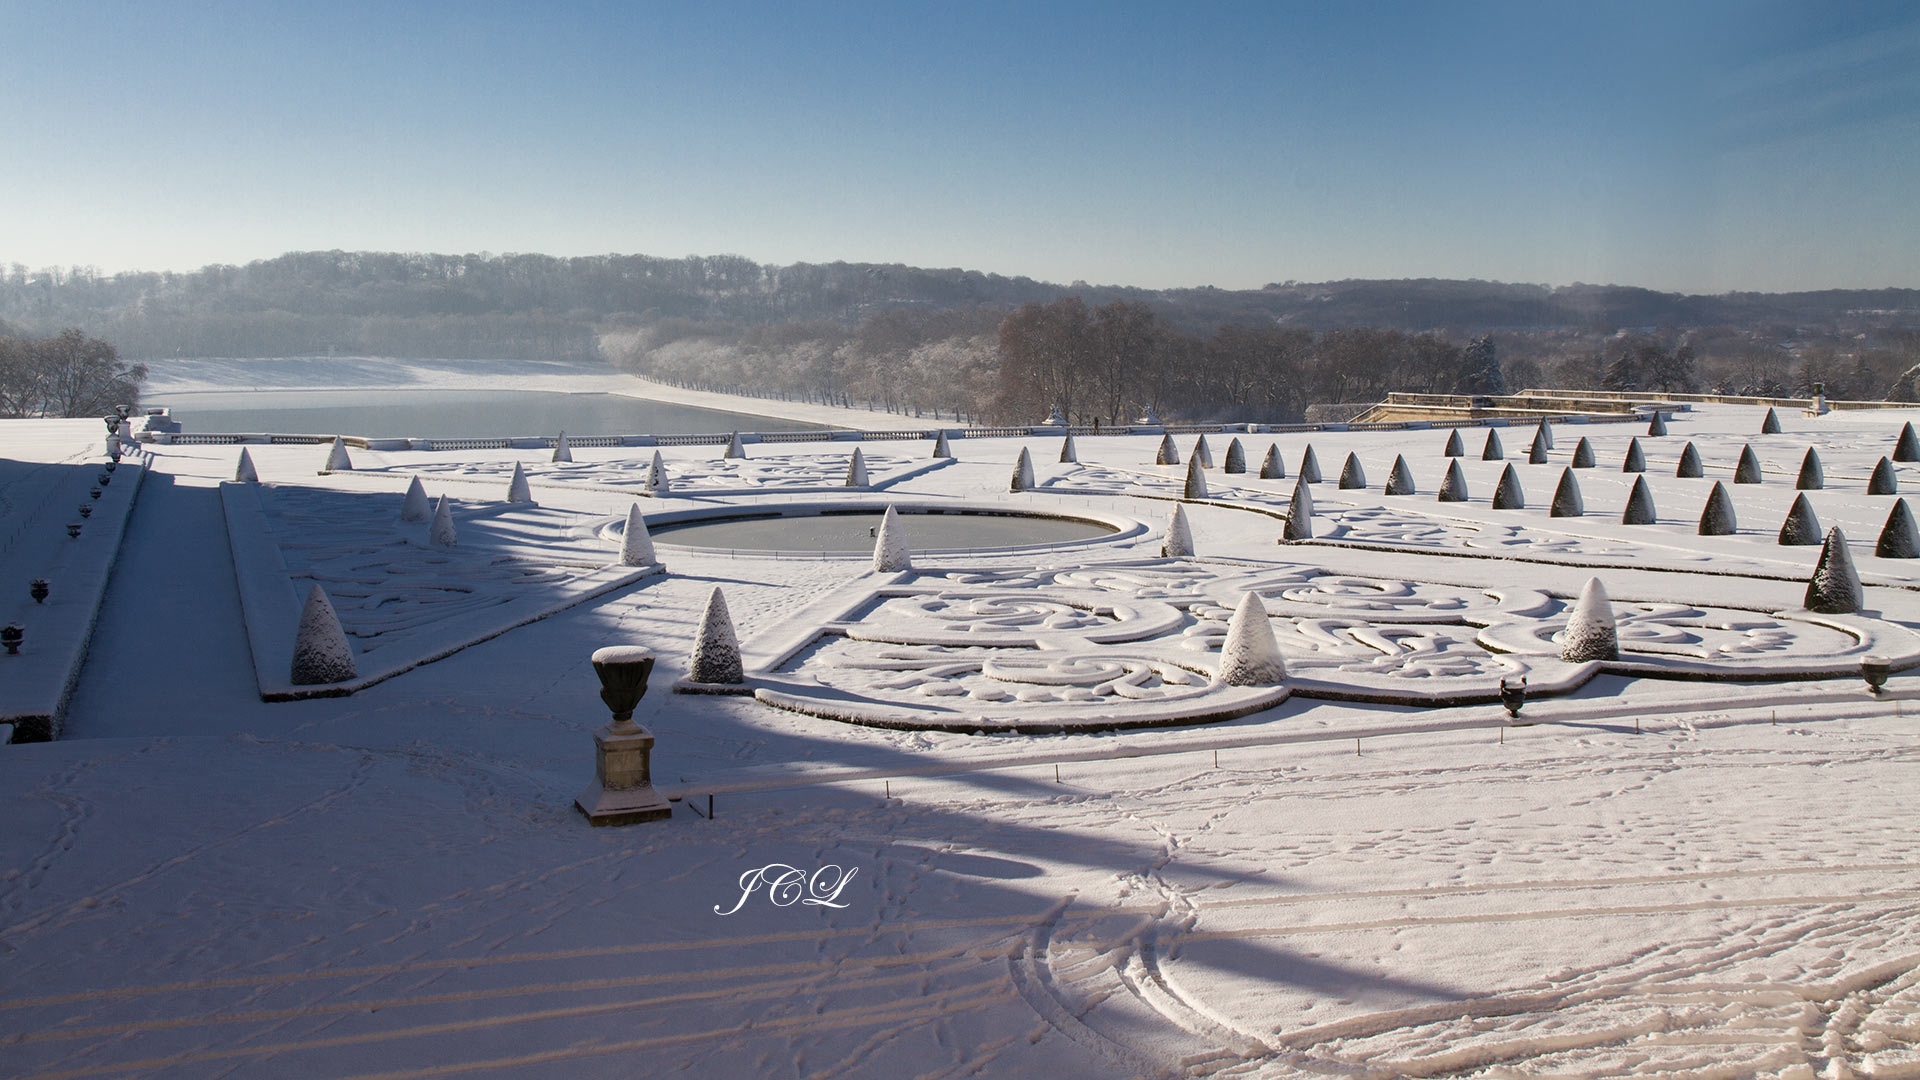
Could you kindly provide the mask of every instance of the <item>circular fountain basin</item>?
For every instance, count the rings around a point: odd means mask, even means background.
[[[851,557],[871,555],[887,503],[840,503],[677,511],[647,516],[648,529],[656,544],[714,551],[788,553]],[[1142,534],[1146,527],[1134,520],[1092,512],[1058,513],[975,504],[895,505],[911,551],[924,552],[1010,551],[1084,545]],[[609,539],[618,540],[624,520],[608,526]]]

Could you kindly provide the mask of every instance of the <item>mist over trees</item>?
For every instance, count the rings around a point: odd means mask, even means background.
[[[1372,402],[1392,390],[1486,394],[1536,387],[1806,395],[1818,383],[1833,397],[1915,396],[1920,350],[1920,289],[1686,296],[1621,286],[1550,286],[1443,280],[1287,282],[1246,290],[1064,286],[967,270],[843,263],[770,266],[737,256],[590,256],[331,252],[297,252],[243,266],[213,265],[191,273],[99,274],[85,268],[30,271],[17,263],[0,276],[0,318],[44,339],[73,326],[131,358],[361,355],[455,359],[608,360],[655,378],[708,388],[856,403],[923,415],[1032,423],[1057,405],[1079,422],[1118,422],[1150,409],[1167,419],[1301,420],[1311,407]]]

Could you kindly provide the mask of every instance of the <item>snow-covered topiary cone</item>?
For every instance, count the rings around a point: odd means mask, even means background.
[[[1504,449],[1497,430],[1490,428],[1483,446],[1482,461],[1493,461],[1504,460]]]
[[[1573,455],[1571,467],[1578,469],[1596,467],[1596,458],[1591,444],[1588,438],[1583,436],[1576,445]]]
[[[1598,578],[1588,578],[1571,613],[1562,637],[1561,660],[1571,663],[1619,659],[1619,653],[1616,617],[1604,586]]]
[[[1217,679],[1229,686],[1262,687],[1285,685],[1287,672],[1265,608],[1258,595],[1250,591],[1245,594],[1229,621],[1223,645]]]
[[[951,448],[947,433],[944,429],[937,432],[935,442],[931,456],[936,459],[952,459],[954,455]]]
[[[723,460],[738,460],[747,458],[739,432],[736,430],[731,433],[729,441],[723,453]]]
[[[1202,469],[1209,469],[1215,467],[1209,445],[1204,434],[1198,436],[1194,448],[1190,457],[1198,461]]]
[[[655,565],[659,563],[653,542],[645,523],[639,503],[635,502],[631,506],[623,531],[620,553],[621,565],[632,567]]]
[[[738,684],[744,681],[741,654],[734,626],[721,590],[717,585],[711,592],[700,620],[689,664],[688,681],[713,684]]]
[[[1643,477],[1636,477],[1622,516],[1622,523],[1630,525],[1645,524],[1656,524],[1657,517],[1650,489]]]
[[[1264,457],[1259,475],[1260,479],[1280,479],[1286,476],[1281,458],[1278,451],[1277,444],[1271,444]]]
[[[1892,456],[1892,461],[1905,463],[1920,462],[1920,436],[1916,436],[1915,430],[1911,422],[1906,422],[1903,427],[1896,441],[1896,446]]]
[[[1541,437],[1540,433],[1537,432],[1529,447],[1528,464],[1543,464],[1548,462],[1547,447]]]
[[[873,563],[874,572],[887,573],[907,571],[913,569],[906,530],[893,506],[888,504],[877,532]]]
[[[1194,543],[1188,520],[1180,503],[1175,503],[1168,525],[1166,537],[1161,551],[1162,557],[1190,557],[1195,554]]]
[[[1322,482],[1322,473],[1313,447],[1309,443],[1305,449],[1297,475],[1300,480],[1310,484]]]
[[[1896,499],[1878,539],[1875,552],[1877,557],[1904,559],[1920,558],[1920,529],[1916,529],[1915,520],[1904,499]]]
[[[1385,495],[1412,495],[1417,492],[1410,468],[1402,455],[1397,455],[1385,487]]]
[[[1815,449],[1809,446],[1804,457],[1796,482],[1796,489],[1801,490],[1822,490],[1824,486],[1824,474],[1821,461]]]
[[[1579,517],[1584,515],[1584,502],[1575,475],[1571,468],[1565,468],[1559,480],[1550,507],[1550,517]]]
[[[431,520],[433,512],[420,480],[416,476],[411,479],[403,500],[400,516],[402,522],[423,522]]]
[[[1745,445],[1736,464],[1734,479],[1734,484],[1759,484],[1763,482],[1760,462],[1750,445]]]
[[[573,459],[570,449],[570,444],[565,433],[562,429],[557,435],[551,458],[551,462],[562,463],[571,463]]]
[[[235,481],[242,483],[257,483],[259,479],[255,465],[247,449],[243,446],[237,461],[235,473]]]
[[[1200,456],[1196,454],[1190,457],[1184,484],[1183,498],[1190,500],[1203,500],[1209,497],[1208,486]]]
[[[1646,467],[1644,454],[1637,437],[1632,439],[1623,461],[1622,473],[1644,473]]]
[[[1647,433],[1649,437],[1664,437],[1669,433],[1664,413],[1657,410],[1653,414]]]
[[[1737,532],[1737,520],[1731,498],[1723,483],[1716,481],[1710,493],[1700,518],[1697,531],[1699,535],[1731,535]]]
[[[1898,492],[1897,473],[1891,461],[1885,457],[1881,457],[1872,470],[1868,484],[1867,495],[1892,495]]]
[[[1075,442],[1072,434],[1068,434],[1064,437],[1058,462],[1065,464],[1079,464]]]
[[[1685,444],[1677,466],[1675,476],[1679,478],[1703,478],[1704,474],[1702,461],[1694,444],[1690,441]]]
[[[353,466],[342,437],[336,435],[331,446],[323,472],[343,471],[351,471]]]
[[[1230,474],[1244,474],[1247,470],[1245,452],[1240,440],[1236,437],[1231,440],[1224,454],[1223,472]]]
[[[1437,502],[1466,502],[1470,497],[1465,477],[1458,458],[1449,462],[1449,466],[1438,492]]]
[[[1820,613],[1848,613],[1860,611],[1864,602],[1862,586],[1842,530],[1836,525],[1827,534],[1821,554],[1807,590],[1804,605],[1808,610]]]
[[[662,496],[668,493],[670,484],[663,457],[657,449],[652,457],[644,489],[652,496]]]
[[[353,649],[330,601],[322,587],[316,583],[311,588],[306,598],[297,628],[290,667],[290,682],[299,686],[332,684],[356,678],[357,672]]]
[[[1524,509],[1525,503],[1524,494],[1513,466],[1509,464],[1504,467],[1491,503],[1493,509],[1508,509],[1515,510]]]
[[[1540,441],[1545,449],[1550,450],[1555,448],[1553,431],[1549,419],[1544,417],[1540,420],[1536,435],[1536,440]]]
[[[510,503],[533,503],[529,484],[520,462],[515,462],[506,499]]]
[[[1011,477],[1010,491],[1019,492],[1032,490],[1037,485],[1031,455],[1026,448],[1022,446]]]
[[[1360,461],[1355,453],[1349,453],[1344,463],[1338,483],[1338,488],[1345,490],[1360,490],[1366,487],[1366,480],[1364,471]]]
[[[1454,428],[1450,433],[1444,449],[1443,456],[1450,457],[1464,457],[1464,448],[1462,439],[1458,430]]]
[[[1155,465],[1176,465],[1181,464],[1180,456],[1170,434],[1164,434],[1156,453],[1155,460]]]
[[[1778,534],[1778,544],[1782,546],[1813,546],[1823,542],[1823,532],[1811,505],[1804,494],[1797,494]]]
[[[451,513],[450,498],[444,495],[436,502],[428,532],[429,543],[437,546],[452,547],[457,545],[457,535]]]
[[[864,488],[870,486],[868,468],[862,450],[856,447],[852,454],[845,480],[844,486],[854,488]]]
[[[1760,430],[1760,434],[1782,434],[1782,428],[1776,412],[1774,408],[1769,407],[1764,417]]]
[[[1304,476],[1299,476],[1293,492],[1283,533],[1283,540],[1294,541],[1312,539],[1312,528],[1313,506],[1309,484]]]

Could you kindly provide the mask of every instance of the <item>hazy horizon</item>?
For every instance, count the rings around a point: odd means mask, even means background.
[[[179,11],[1,0],[15,67],[2,89],[17,163],[0,192],[0,264],[181,272],[305,251],[739,254],[764,264],[853,262],[961,268],[1062,284],[1253,289],[1271,282],[1423,278],[1622,285],[1693,294],[1920,287],[1920,8],[1895,3],[1463,4],[1234,5],[1188,10],[1145,5],[848,6],[804,12],[755,3],[716,8],[427,4],[409,7],[212,4]]]

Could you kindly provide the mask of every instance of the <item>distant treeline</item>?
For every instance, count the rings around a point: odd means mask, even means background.
[[[0,322],[0,418],[105,416],[115,411],[116,405],[137,406],[140,400],[140,385],[148,375],[144,365],[123,366],[113,345],[73,329],[38,340]]]

